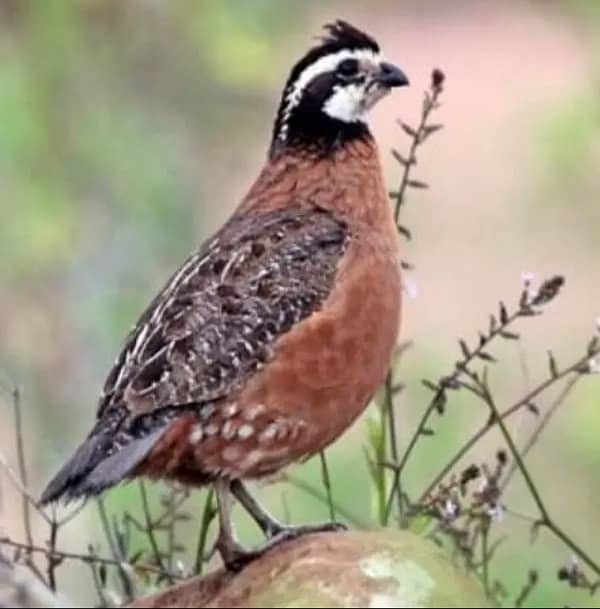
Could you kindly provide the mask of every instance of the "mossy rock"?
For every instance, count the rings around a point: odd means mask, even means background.
[[[138,600],[133,606],[144,607],[343,607],[490,607],[478,582],[455,565],[444,552],[427,540],[408,532],[387,529],[379,531],[332,533],[310,535],[279,546],[245,568],[241,573],[233,575],[222,570],[204,577],[191,579],[154,596]]]

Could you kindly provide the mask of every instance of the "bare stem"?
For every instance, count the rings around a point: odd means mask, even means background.
[[[336,512],[333,498],[331,482],[327,463],[324,450],[319,453],[320,458],[322,479],[325,490],[327,501],[329,513],[329,517],[331,521],[336,521]]]
[[[109,602],[104,592],[104,588],[100,576],[98,572],[98,566],[99,566],[97,562],[91,562],[89,563],[92,575],[94,586],[100,602],[100,607],[110,607]],[[95,556],[90,550],[90,558]]]
[[[478,347],[466,354],[464,358],[455,364],[455,369],[450,375],[441,379],[436,388],[433,395],[418,424],[415,432],[411,438],[403,455],[398,465],[401,474],[416,444],[427,428],[429,420],[435,411],[439,411],[440,405],[445,399],[445,395],[448,388],[455,388],[459,378],[473,361],[481,356],[493,340],[506,333],[511,324],[523,314],[518,310],[500,321],[497,328],[492,331]],[[470,440],[461,451],[460,457],[452,462],[449,467],[445,467],[442,476],[438,476],[422,496],[422,500],[436,487],[457,462],[479,439],[479,437]],[[487,433],[487,427],[481,434]]]
[[[85,554],[61,551],[35,545],[29,545],[25,542],[18,542],[7,537],[0,537],[0,546],[10,547],[24,552],[29,551],[47,556],[49,555],[60,561],[65,560],[73,560],[88,564],[102,564],[106,566],[121,568],[127,567],[133,571],[135,570],[164,576],[165,572],[158,567],[141,563],[134,564],[117,560],[113,558],[105,558],[97,556],[94,554]],[[174,574],[172,575],[176,579],[183,579]]]
[[[135,595],[134,585],[130,576],[125,568],[126,560],[122,554],[113,536],[105,506],[102,499],[97,499],[97,505],[103,530],[111,553],[113,557],[113,563],[116,567],[121,581],[123,592],[127,600],[132,601]]]
[[[388,420],[388,429],[391,459],[394,464],[398,462],[399,453],[397,441],[397,435],[395,419],[393,396],[393,370],[391,367],[386,378],[384,389],[383,414]],[[393,481],[384,510],[383,525],[387,525],[390,517],[394,496],[396,499],[398,514],[398,519],[402,523],[404,517],[403,500],[400,472],[398,468],[393,468]]]
[[[418,148],[426,139],[429,134],[440,128],[440,125],[432,126],[428,126],[428,121],[433,110],[439,107],[438,99],[443,90],[444,74],[438,70],[432,71],[432,80],[430,90],[426,91],[422,107],[422,112],[418,126],[415,130],[404,123],[401,123],[402,128],[411,136],[408,158],[403,158],[397,153],[394,155],[397,161],[403,166],[403,170],[399,187],[397,191],[391,195],[395,201],[394,216],[397,223],[399,219],[400,210],[405,200],[405,194],[408,187],[411,186],[410,175],[412,166],[417,164],[416,152]],[[415,183],[411,185],[418,187]]]
[[[63,561],[55,556],[55,552],[57,540],[57,535],[59,526],[57,522],[53,521],[50,527],[50,534],[48,543],[47,566],[48,585],[53,592],[56,592],[56,577],[55,573],[56,567]]]
[[[206,551],[208,536],[208,532],[211,524],[217,513],[214,503],[214,490],[212,487],[208,490],[202,515],[199,539],[197,546],[195,564],[195,573],[199,575],[202,574],[203,567],[206,556]]]
[[[25,454],[23,434],[21,404],[21,394],[19,389],[16,385],[12,391],[13,404],[14,408],[15,428],[19,477],[22,487],[28,489],[28,477]],[[23,494],[21,498],[26,541],[31,545],[33,544],[33,537],[31,521],[30,503],[28,497]]]
[[[485,594],[490,599],[492,595],[491,592],[489,570],[490,559],[488,546],[489,538],[489,519],[485,518],[481,528],[481,542],[482,564],[483,582]]]
[[[0,451],[0,467],[4,470],[11,482],[22,497],[23,499],[27,501],[29,505],[33,507],[48,524],[51,524],[51,520],[44,511],[40,509],[36,500],[22,483],[18,475],[10,466],[6,457]]]
[[[531,435],[521,450],[521,455],[524,459],[533,448],[557,411],[577,384],[583,377],[579,374],[575,374],[567,381],[559,394],[545,413],[533,431]],[[502,488],[506,488],[517,470],[517,463],[513,462],[503,481]]]
[[[147,535],[156,565],[167,575],[167,579],[170,584],[174,582],[173,576],[170,573],[170,571],[165,569],[163,563],[161,554],[155,533],[155,529],[150,510],[146,488],[144,482],[140,480],[139,485],[142,503],[142,510],[144,515],[145,523],[144,531]]]
[[[519,608],[522,607],[533,591],[539,580],[538,572],[534,570],[529,570],[528,577],[526,582],[523,586],[515,601],[515,607]]]

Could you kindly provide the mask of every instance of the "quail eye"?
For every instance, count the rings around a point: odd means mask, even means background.
[[[349,77],[355,75],[358,71],[359,65],[357,59],[344,59],[338,66],[338,71],[341,75],[345,77]]]

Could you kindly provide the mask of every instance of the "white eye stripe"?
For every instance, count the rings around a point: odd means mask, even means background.
[[[297,102],[302,91],[311,80],[316,76],[320,74],[335,70],[340,62],[346,59],[367,60],[374,63],[380,60],[380,55],[372,50],[364,49],[349,50],[345,49],[332,54],[321,57],[315,62],[304,69],[293,84],[292,88],[286,97],[289,103]]]
[[[286,124],[293,110],[301,101],[303,90],[317,75],[335,70],[340,62],[346,59],[355,59],[359,61],[367,61],[374,63],[382,61],[382,57],[379,53],[369,49],[357,49],[353,50],[345,49],[322,57],[305,68],[291,85],[285,96],[285,104],[282,115],[282,124],[281,137],[285,138],[286,130]]]

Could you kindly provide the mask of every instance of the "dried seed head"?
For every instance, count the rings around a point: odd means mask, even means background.
[[[565,581],[569,579],[569,570],[565,567],[563,566],[558,570],[557,575],[558,579],[561,581]]]
[[[443,71],[439,68],[435,68],[432,72],[431,79],[432,77],[432,89],[441,89],[444,83],[445,79],[445,75]]]
[[[499,464],[503,466],[507,463],[508,459],[507,454],[505,450],[499,450],[497,453],[497,459]]]
[[[533,298],[531,304],[535,306],[539,306],[547,304],[555,298],[564,284],[564,278],[561,276],[555,276],[544,281],[539,288]]]
[[[533,570],[530,570],[528,575],[529,581],[532,585],[535,585],[539,580],[539,574],[537,570],[531,569]]]
[[[463,471],[461,475],[461,484],[465,484],[471,481],[476,479],[480,474],[480,468],[476,465],[472,464]]]

